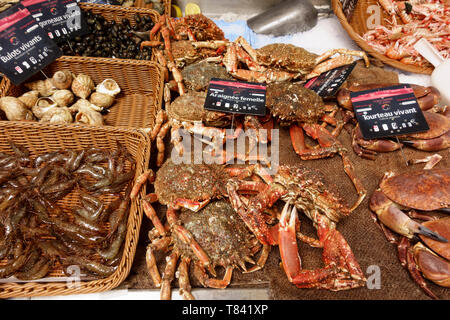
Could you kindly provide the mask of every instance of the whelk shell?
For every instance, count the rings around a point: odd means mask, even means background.
[[[67,107],[55,107],[57,108],[53,108],[44,114],[44,115],[40,120],[40,122],[47,122],[57,124],[73,123],[73,118],[71,113]]]
[[[115,80],[113,79],[106,79],[101,82],[101,83],[97,85],[96,90],[96,92],[103,93],[112,96],[116,96],[121,90],[119,86]]]
[[[35,106],[32,107],[32,111],[35,116],[39,119],[41,119],[45,114],[46,113],[53,108],[57,108],[59,106],[58,105],[52,97],[40,97],[36,102]]]
[[[31,90],[31,91],[26,92],[17,98],[21,101],[30,109],[34,106],[36,102],[39,97],[39,91],[35,90]]]
[[[0,98],[0,108],[5,114],[7,119],[11,121],[28,120],[33,120],[33,114],[22,101],[17,98],[8,96]]]
[[[46,79],[44,80],[39,80],[27,83],[24,84],[25,87],[31,90],[37,90],[41,96],[46,97],[50,96],[57,90],[53,83],[51,79]]]
[[[55,72],[52,78],[53,85],[58,89],[68,89],[70,88],[72,83],[73,77],[72,73],[69,71],[65,70],[63,71],[59,71]]]
[[[101,113],[96,110],[97,107],[88,101],[84,99],[80,99],[73,105],[69,109],[72,113],[76,113],[75,118],[75,122],[91,125],[103,125],[103,117]]]
[[[63,89],[55,92],[52,96],[52,97],[57,104],[61,107],[67,107],[73,103],[74,101],[74,97],[73,93],[69,90],[65,89]]]
[[[93,81],[91,77],[87,75],[83,74],[79,74],[73,79],[71,87],[73,93],[78,97],[85,99],[91,94],[92,90],[94,90],[95,86]]]
[[[114,102],[114,96],[109,95],[104,93],[97,92],[93,92],[90,97],[89,100],[90,102],[100,108],[109,108]]]

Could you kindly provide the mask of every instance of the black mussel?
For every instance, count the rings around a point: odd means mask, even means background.
[[[125,18],[124,17],[121,21],[123,25],[127,26],[128,25],[129,27],[130,23],[129,19]]]
[[[138,14],[134,14],[136,15],[133,15],[133,17],[134,21],[138,24],[139,22],[140,24],[141,18]]]

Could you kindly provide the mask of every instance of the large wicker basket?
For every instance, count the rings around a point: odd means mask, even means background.
[[[409,72],[425,74],[431,74],[434,68],[428,67],[423,67],[405,64],[393,59],[391,59],[373,49],[366,41],[361,38],[369,29],[367,26],[368,19],[372,13],[368,8],[373,5],[380,6],[381,19],[381,23],[385,25],[386,19],[390,19],[379,4],[377,0],[354,0],[356,3],[353,10],[351,9],[346,15],[343,9],[342,0],[332,0],[332,6],[335,13],[344,29],[345,29],[351,38],[365,51],[374,57],[391,66]],[[400,23],[401,19],[398,17],[397,21]],[[348,3],[352,1],[344,1]]]
[[[154,125],[156,114],[161,108],[163,88],[163,72],[161,66],[152,61],[130,60],[106,58],[76,57],[74,56],[63,56],[56,60],[42,71],[50,78],[57,70],[69,70],[76,74],[82,73],[91,76],[95,84],[99,83],[103,80],[109,78],[116,80],[119,85],[121,90],[114,103],[110,108],[110,112],[104,117],[106,126],[134,128],[150,128]],[[24,93],[26,89],[23,85],[17,86],[13,84],[5,77],[0,86],[0,96],[13,96],[17,97]],[[44,75],[41,72],[29,79],[30,81],[38,79],[44,79]]]
[[[145,0],[136,0],[134,3],[134,7],[147,8],[151,9],[153,8],[153,4],[151,2],[149,3],[145,3]],[[164,14],[171,16],[171,0],[163,0],[164,6]]]
[[[76,125],[71,126],[36,123],[28,123],[16,121],[0,121],[0,152],[11,152],[8,140],[24,146],[30,151],[31,157],[44,153],[66,149],[80,150],[89,147],[106,148],[112,150],[117,149],[116,140],[125,146],[132,155],[136,162],[136,172],[133,182],[148,166],[150,154],[150,142],[147,134],[137,130],[109,127],[99,127]],[[91,293],[109,290],[118,286],[127,276],[130,270],[136,250],[143,212],[139,199],[145,194],[145,184],[138,197],[132,200],[129,211],[126,236],[121,259],[117,270],[109,276],[100,280],[82,281],[76,287],[70,285],[61,277],[65,277],[62,268],[56,263],[47,277],[59,278],[63,281],[44,282],[44,281],[20,283],[0,283],[0,298],[41,296]],[[78,193],[75,190],[58,202],[64,211],[75,206],[78,200]],[[116,197],[106,195],[101,198],[107,204],[111,203]],[[0,264],[6,262],[0,260]]]

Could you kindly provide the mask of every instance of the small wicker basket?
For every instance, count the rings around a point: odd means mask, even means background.
[[[410,72],[424,74],[431,74],[434,68],[428,67],[423,67],[405,64],[399,61],[389,58],[373,49],[366,41],[361,38],[369,29],[367,25],[367,21],[372,14],[369,7],[374,5],[380,7],[381,19],[381,23],[387,23],[384,20],[389,18],[379,4],[377,0],[355,0],[356,4],[353,10],[351,8],[345,15],[341,1],[346,1],[344,0],[332,0],[332,7],[341,24],[350,36],[358,45],[360,47],[369,54],[387,64],[398,69]],[[399,24],[401,19],[398,17]]]
[[[28,149],[32,158],[39,154],[66,149],[80,150],[89,147],[95,147],[113,150],[117,149],[116,140],[127,148],[136,162],[136,173],[132,183],[135,183],[138,176],[148,167],[150,155],[150,142],[147,134],[138,130],[109,127],[99,127],[76,125],[69,126],[15,121],[0,121],[0,152],[11,152],[8,140],[12,140]],[[127,276],[130,270],[136,250],[143,213],[139,200],[145,193],[145,184],[137,197],[132,201],[129,211],[126,236],[121,260],[116,271],[108,277],[92,281],[81,281],[76,287],[63,280],[64,275],[61,267],[56,263],[49,273],[50,278],[60,277],[62,282],[51,282],[37,281],[21,283],[17,282],[0,283],[0,298],[61,295],[91,293],[109,290],[118,286]],[[77,190],[68,195],[58,202],[62,209],[72,208],[77,204],[78,198]],[[102,198],[106,205],[117,198],[107,195]],[[6,262],[0,260],[0,265]]]
[[[157,112],[161,109],[163,89],[163,71],[161,66],[154,61],[132,60],[68,56],[62,56],[42,70],[50,78],[57,70],[69,70],[76,74],[82,73],[91,76],[95,84],[99,83],[103,80],[109,78],[115,79],[121,89],[121,91],[110,108],[110,112],[104,116],[105,125],[116,127],[139,128],[152,128],[154,124]],[[23,85],[17,86],[13,84],[5,76],[0,85],[0,96],[13,96],[17,97],[26,91]],[[30,78],[30,81],[38,79],[44,79],[44,75],[41,72]]]
[[[147,8],[151,9],[153,8],[153,4],[151,2],[149,3],[145,3],[145,0],[136,0],[134,3],[134,7]],[[171,16],[171,0],[163,0],[164,6],[164,14]]]

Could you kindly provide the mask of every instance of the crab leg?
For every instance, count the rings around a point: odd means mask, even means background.
[[[130,199],[134,199],[136,197],[140,190],[142,186],[147,180],[152,181],[150,180],[154,180],[155,175],[153,171],[154,170],[148,169],[150,170],[147,170],[137,178],[135,184],[132,189],[130,193]]]
[[[202,201],[196,201],[187,199],[179,198],[174,201],[174,205],[182,207],[188,209],[192,211],[197,212],[206,206],[210,201],[209,199]]]
[[[205,251],[201,247],[194,238],[192,234],[185,228],[181,225],[177,223],[178,219],[176,212],[174,208],[169,206],[166,213],[168,222],[174,231],[181,240],[191,247],[192,250],[197,257],[204,266],[208,266],[210,271],[212,270],[211,274],[214,274],[214,270],[211,267],[209,258]]]
[[[189,275],[188,271],[190,262],[190,259],[186,257],[183,257],[178,267],[178,275],[180,291],[180,295],[186,300],[193,300],[195,299],[191,292],[191,286],[189,280]]]
[[[421,140],[402,140],[402,143],[406,145],[411,146],[417,149],[427,151],[437,151],[446,149],[450,147],[450,131],[447,132],[447,133],[443,135],[433,139]]]
[[[438,300],[439,298],[431,291],[426,282],[419,271],[415,262],[414,257],[413,248],[411,248],[411,244],[408,238],[403,237],[398,246],[399,258],[402,266],[407,269],[409,273],[412,278],[424,291],[428,295],[433,299]]]
[[[170,255],[167,260],[166,266],[162,277],[162,282],[160,294],[160,299],[163,300],[170,300],[171,298],[171,284],[175,276],[176,267],[179,256],[178,252],[173,251]]]
[[[241,199],[237,192],[238,188],[230,181],[227,185],[228,194],[232,205],[234,209],[240,216],[249,229],[251,230],[262,244],[267,244],[272,245],[276,243],[272,236],[268,227],[261,215],[260,208],[270,207],[287,191],[281,190],[273,190],[268,188],[250,200],[248,204],[245,204]]]
[[[224,279],[218,280],[220,279],[209,278],[203,266],[197,263],[195,265],[195,275],[204,287],[206,287],[222,289],[226,288],[229,284],[231,282],[232,274],[234,268],[231,266],[226,267],[225,274],[223,278]]]
[[[245,273],[249,273],[257,271],[262,269],[264,266],[268,258],[270,251],[271,247],[269,245],[265,245],[264,243],[263,248],[261,254],[255,265],[249,269],[245,271],[242,272]]]
[[[353,206],[351,207],[350,212],[357,208],[364,199],[366,195],[366,190],[356,175],[353,165],[345,154],[345,151],[338,141],[328,131],[328,130],[317,124],[314,125],[310,124],[303,124],[303,128],[312,139],[317,139],[321,147],[318,149],[308,149],[305,144],[304,139],[303,131],[301,127],[294,125],[290,126],[290,131],[292,142],[294,149],[299,156],[303,160],[317,159],[332,156],[337,153],[340,155],[343,161],[344,171],[351,180],[358,194],[358,198]]]
[[[166,250],[169,246],[171,242],[170,237],[164,237],[159,239],[153,239],[147,247],[146,254],[146,261],[147,269],[152,279],[152,280],[156,287],[161,287],[162,280],[157,266],[157,262],[153,251]]]
[[[316,212],[315,216],[318,220],[318,232],[320,240],[323,244],[323,257],[325,264],[324,268],[313,270],[302,270],[300,256],[299,258],[295,230],[296,226],[297,214],[295,206],[290,211],[288,202],[284,208],[280,219],[279,238],[280,253],[282,260],[284,269],[288,277],[289,281],[301,288],[308,288],[315,287],[334,290],[342,290],[361,286],[365,279],[363,274],[350,248],[345,240],[339,232],[332,228],[333,224],[325,222],[328,220]],[[349,273],[350,279],[339,279]]]

